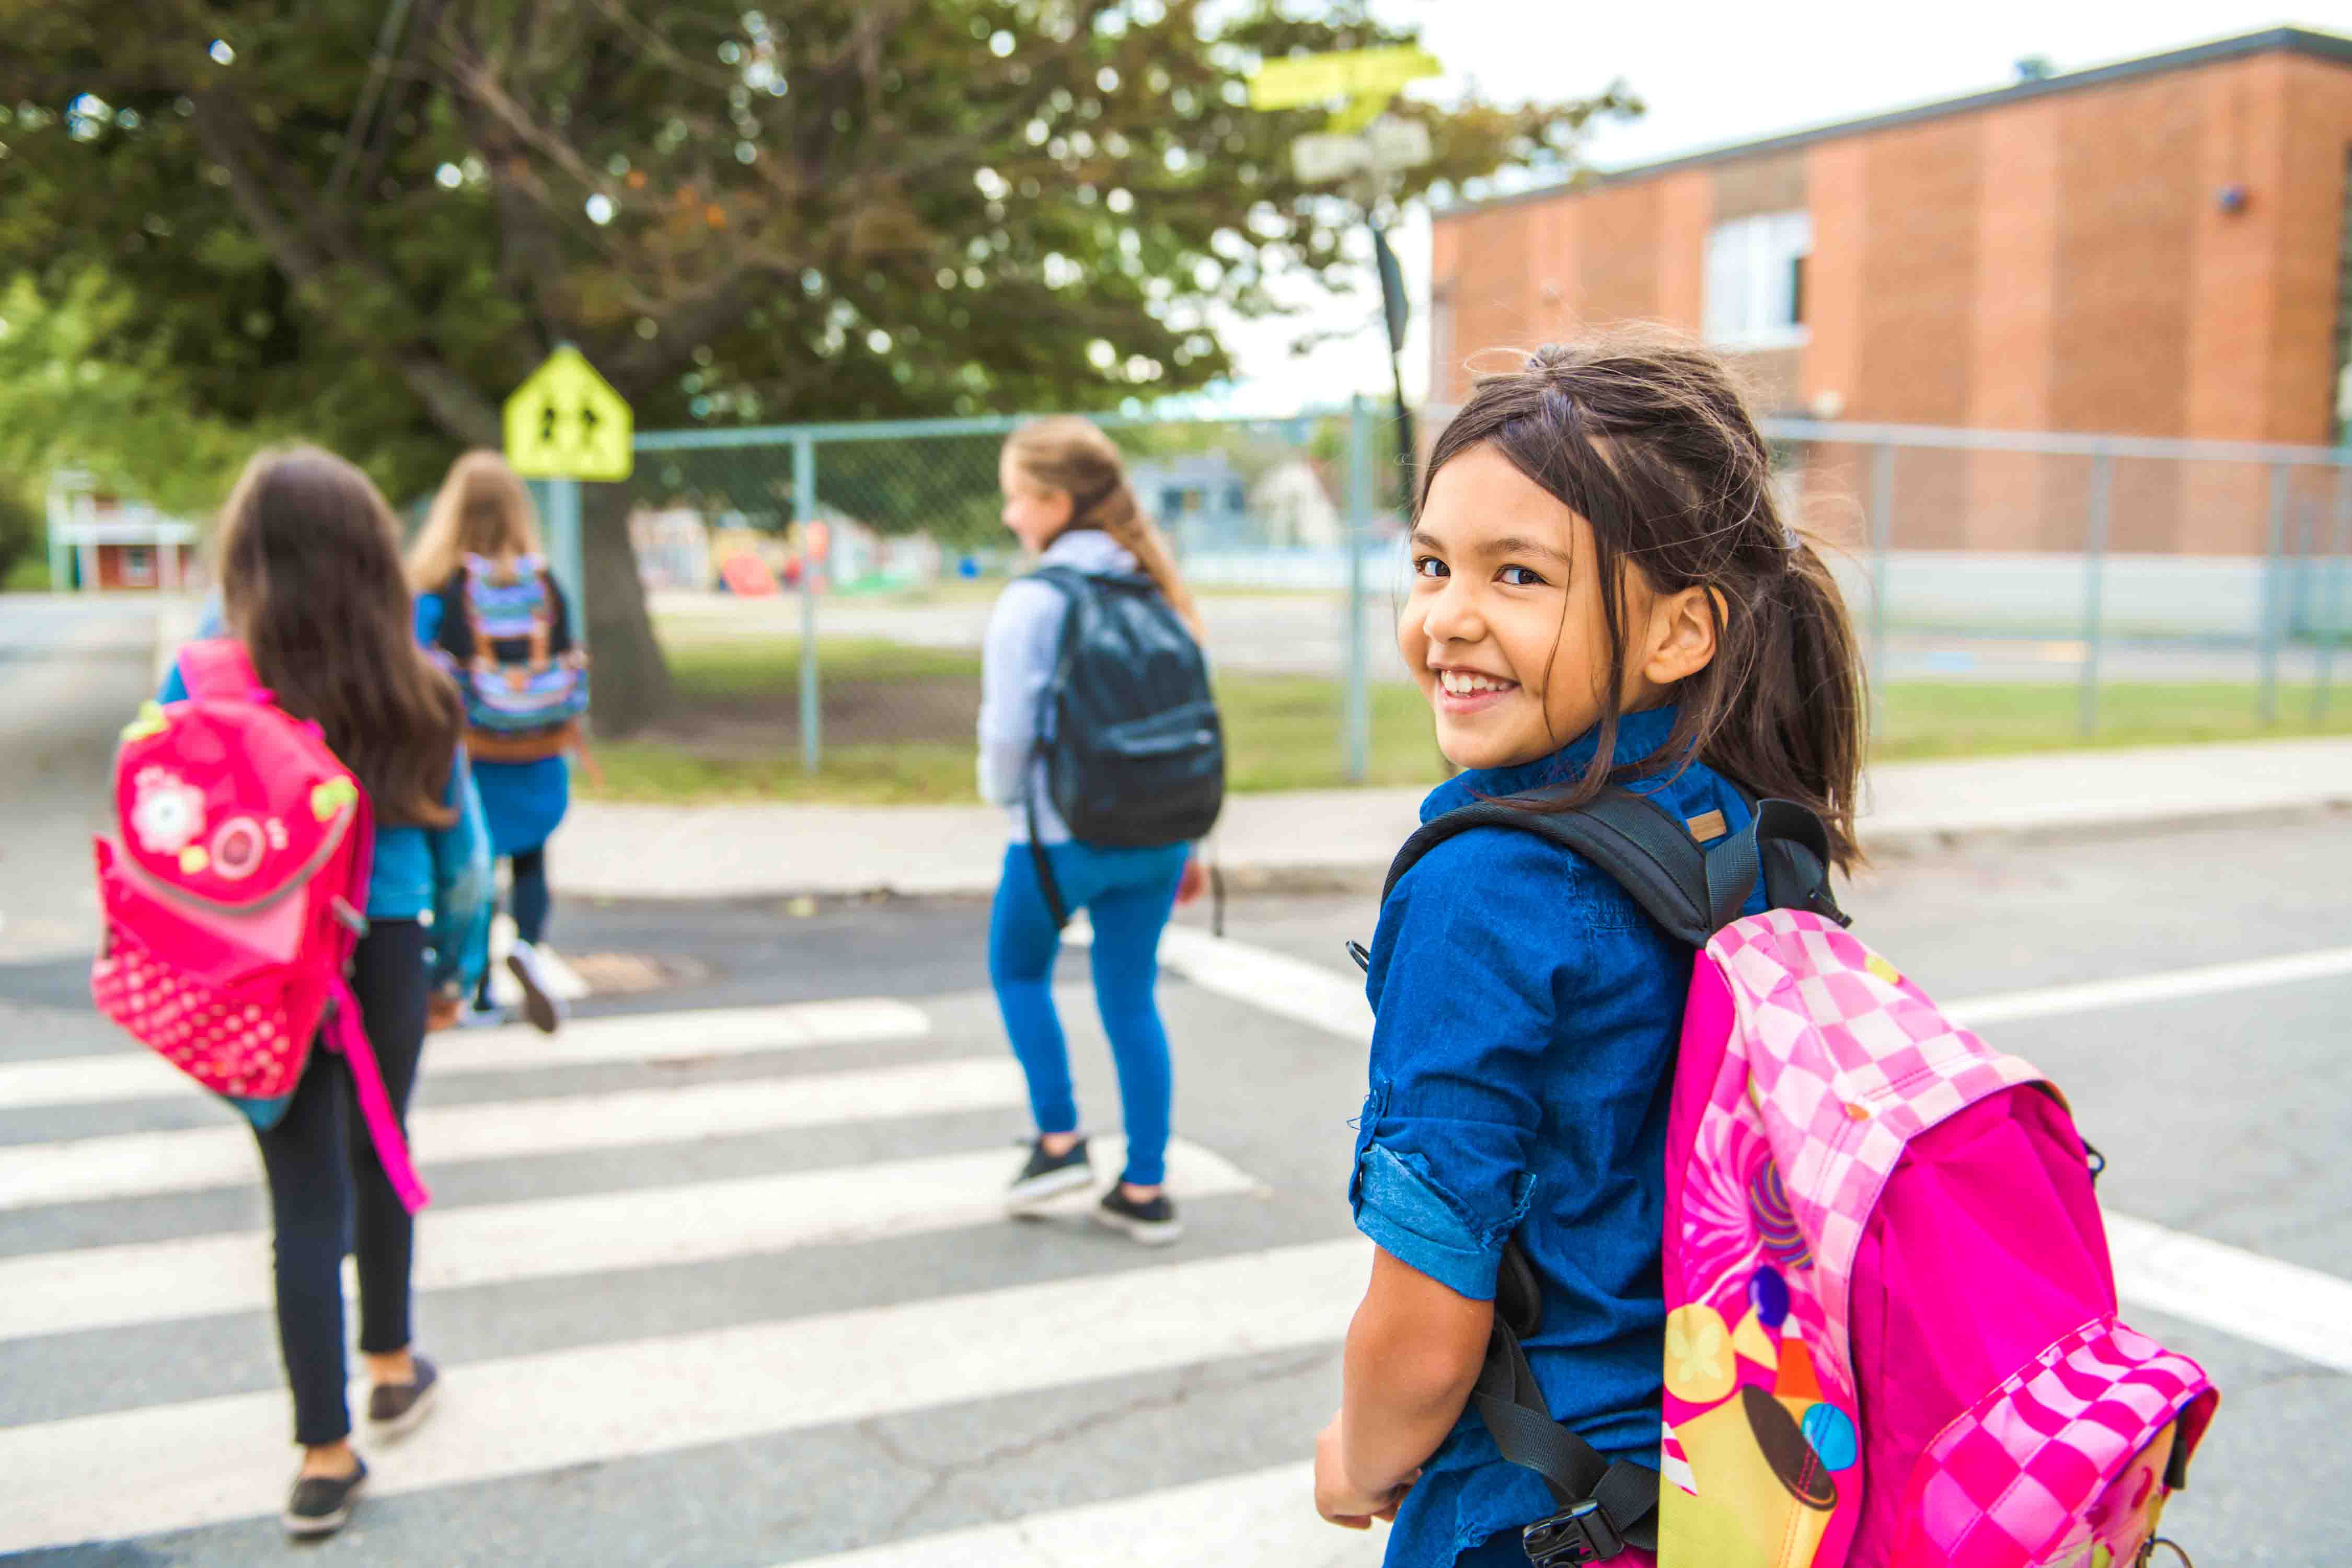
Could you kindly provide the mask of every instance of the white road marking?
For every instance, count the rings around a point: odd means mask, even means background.
[[[426,1042],[425,1072],[435,1079],[476,1073],[624,1062],[669,1062],[927,1037],[930,1020],[919,1007],[893,999],[866,998],[606,1016],[569,1021],[556,1036],[542,1035],[525,1025],[436,1033]],[[0,1066],[0,1109],[161,1098],[197,1090],[193,1081],[150,1051],[122,1051],[68,1058],[37,1059]]]
[[[421,1110],[410,1116],[411,1143],[429,1185],[434,1164],[678,1142],[839,1122],[877,1121],[1023,1105],[1027,1091],[1014,1062],[992,1057],[851,1072],[697,1084],[675,1088]],[[241,1124],[0,1148],[0,1210],[237,1184],[257,1180],[259,1167],[253,1139]]]
[[[1325,1523],[1314,1510],[1312,1465],[1297,1464],[1023,1517],[782,1565],[785,1568],[1378,1568],[1387,1543],[1385,1525],[1360,1533]]]
[[[1196,986],[1360,1043],[1370,1042],[1373,1017],[1360,977],[1249,943],[1217,938],[1197,930],[1171,925],[1164,930],[1159,951],[1160,961]],[[1091,928],[1081,919],[1066,930],[1065,940],[1074,945],[1091,946]]]
[[[413,1288],[420,1291],[449,1290],[521,1280],[667,1267],[758,1253],[978,1226],[1003,1219],[1002,1195],[1021,1155],[1005,1147],[914,1160],[458,1209],[434,1215],[420,1230]],[[268,1309],[272,1303],[269,1236],[257,1231],[0,1258],[0,1340]],[[1168,1149],[1168,1184],[1179,1198],[1204,1197],[1265,1190],[1238,1168],[1200,1146],[1177,1139]],[[1106,1182],[1121,1168],[1124,1138],[1093,1140],[1097,1168]],[[1081,1213],[1097,1194],[1086,1191],[1064,1205]]]
[[[2123,1215],[2108,1215],[2119,1292],[2127,1303],[2160,1310],[2329,1366],[2352,1371],[2352,1282]],[[1369,1041],[1372,1019],[1360,992],[1341,971],[1185,928],[1171,927],[1162,939],[1161,960],[1197,985],[1357,1042]],[[2336,948],[2104,981],[1987,995],[1947,1005],[1947,1015],[1970,1027],[2352,975],[2352,948]],[[1083,925],[1074,925],[1071,941],[1090,941]]]
[[[2344,947],[1983,996],[1949,1004],[1943,1010],[1955,1021],[1973,1030],[1995,1024],[2068,1014],[2098,1011],[2352,974],[2352,947]]]
[[[850,1422],[910,1410],[1049,1390],[1228,1358],[1337,1343],[1368,1275],[1370,1244],[1352,1238],[899,1305],[450,1366],[432,1440],[372,1453],[373,1496],[397,1495]],[[287,1396],[275,1390],[0,1429],[0,1552],[137,1536],[255,1516],[275,1509],[286,1484]]]
[[[2338,1371],[2352,1373],[2352,1282],[2325,1273],[2110,1212],[2105,1215],[2119,1293],[2128,1303],[2168,1313]]]

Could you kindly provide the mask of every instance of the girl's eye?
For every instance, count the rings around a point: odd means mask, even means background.
[[[1434,578],[1444,578],[1450,574],[1445,563],[1433,556],[1422,555],[1414,558],[1413,564],[1414,574],[1419,577]]]
[[[1543,578],[1531,569],[1517,565],[1502,567],[1497,578],[1508,585],[1528,587],[1546,585]]]

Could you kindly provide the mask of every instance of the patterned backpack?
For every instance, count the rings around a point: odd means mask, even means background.
[[[443,591],[444,611],[433,656],[456,677],[467,704],[467,750],[480,761],[532,762],[562,752],[573,742],[577,721],[589,704],[586,657],[572,646],[562,603],[543,560],[532,555],[519,556],[509,569],[478,555],[467,554],[464,568]]]
[[[292,719],[259,686],[243,644],[225,638],[190,644],[178,661],[190,698],[163,706],[150,702],[123,733],[113,773],[118,833],[94,843],[104,928],[91,987],[100,1010],[205,1088],[228,1099],[259,1128],[282,1119],[318,1037],[348,1058],[367,1126],[388,1178],[412,1213],[427,1200],[413,1169],[344,972],[364,922],[373,847],[372,809],[362,789],[328,748],[317,725]]]
[[[1561,1510],[1524,1532],[1535,1568],[1605,1562],[1630,1545],[1655,1549],[1661,1568],[2121,1568],[2148,1563],[2164,1500],[2179,1487],[2220,1397],[2200,1367],[2122,1324],[2094,1181],[2101,1161],[2075,1131],[2064,1100],[2035,1069],[1952,1023],[1892,964],[1850,934],[1827,887],[1828,842],[1821,823],[1801,805],[1766,799],[1748,829],[1703,852],[1687,828],[1649,800],[1614,790],[1578,811],[1539,813],[1482,803],[1426,824],[1398,856],[1390,884],[1435,842],[1474,826],[1508,826],[1563,843],[1615,878],[1666,932],[1697,950],[1680,1043],[1666,1142],[1664,1425],[1659,1470],[1606,1459],[1549,1416],[1518,1341],[1540,1321],[1540,1286],[1515,1245],[1507,1251],[1493,1339],[1474,1400],[1505,1458],[1541,1473]],[[1769,909],[1740,916],[1760,875]]]

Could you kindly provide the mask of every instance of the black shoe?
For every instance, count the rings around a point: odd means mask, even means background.
[[[1033,1142],[1028,1161],[1009,1188],[1004,1203],[1008,1214],[1023,1214],[1061,1194],[1091,1187],[1094,1179],[1086,1139],[1082,1137],[1062,1155],[1048,1154],[1042,1137]]]
[[[414,1382],[399,1384],[377,1384],[371,1392],[367,1416],[372,1436],[383,1442],[394,1441],[409,1434],[430,1414],[438,1381],[437,1368],[423,1354],[413,1357],[415,1373]]]
[[[358,1462],[356,1469],[348,1477],[298,1477],[281,1520],[288,1535],[299,1539],[314,1539],[331,1535],[340,1530],[349,1518],[353,1499],[367,1479],[369,1473],[362,1460]]]
[[[1172,1203],[1163,1192],[1147,1201],[1138,1202],[1126,1196],[1123,1187],[1116,1184],[1103,1197],[1094,1213],[1097,1221],[1123,1232],[1141,1245],[1155,1247],[1169,1245],[1180,1238],[1183,1231]]]

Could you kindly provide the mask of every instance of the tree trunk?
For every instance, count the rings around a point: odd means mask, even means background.
[[[593,662],[591,712],[598,733],[617,738],[643,728],[667,711],[672,696],[669,671],[652,626],[627,530],[631,491],[624,484],[583,483],[582,487],[583,543],[587,642]]]

